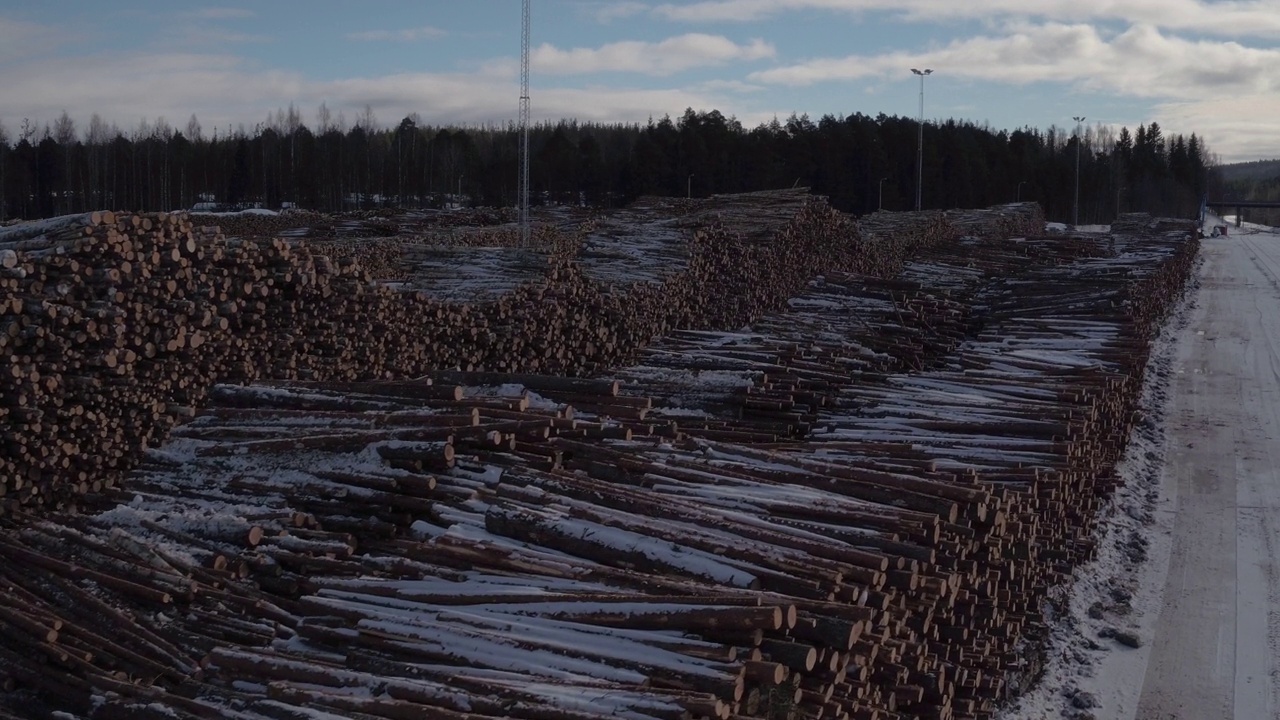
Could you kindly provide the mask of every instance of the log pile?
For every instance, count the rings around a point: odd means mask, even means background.
[[[264,240],[279,237],[301,236],[308,234],[311,228],[323,227],[332,222],[329,216],[311,211],[291,210],[280,213],[257,211],[251,211],[232,213],[190,213],[193,224],[205,226],[218,226],[227,237]]]
[[[1111,232],[1119,234],[1151,234],[1176,233],[1180,234],[1196,231],[1196,222],[1186,219],[1153,217],[1147,213],[1141,212],[1121,213],[1111,225]]]
[[[75,504],[77,496],[115,483],[147,444],[159,441],[174,422],[190,415],[213,382],[261,378],[318,380],[417,376],[440,369],[581,373],[616,364],[671,327],[704,326],[756,315],[783,301],[793,281],[772,283],[735,296],[729,287],[701,288],[691,277],[662,292],[608,293],[572,265],[550,266],[545,276],[487,304],[453,303],[375,283],[356,262],[338,262],[282,240],[227,239],[215,228],[195,226],[186,215],[96,213],[7,229],[0,239],[0,352],[11,361],[0,379],[0,416],[9,426],[0,467],[1,509],[16,503],[29,511]],[[815,252],[832,246],[830,211],[816,201],[780,233],[811,240],[797,248]],[[745,279],[761,278],[766,271],[755,267]],[[712,272],[728,260],[705,263]]]
[[[687,267],[660,283],[637,283],[621,287],[591,278],[582,263],[552,256],[544,276],[521,283],[505,295],[487,302],[449,302],[403,285],[377,284],[359,262],[320,255],[304,242],[230,238],[183,215],[98,213],[9,228],[0,239],[3,261],[0,350],[11,359],[9,372],[0,378],[0,410],[11,425],[0,475],[5,495],[0,507],[17,502],[29,510],[73,504],[82,493],[116,482],[146,444],[158,441],[173,423],[191,414],[212,382],[261,378],[317,380],[419,376],[438,369],[584,374],[625,363],[654,338],[678,329],[729,329],[779,309],[818,272],[859,266],[880,252],[897,264],[907,251],[887,243],[878,249],[860,242],[856,225],[801,193],[713,199],[689,204],[684,219],[702,212],[711,224],[690,232]],[[562,246],[574,247],[595,227],[590,222]]]
[[[430,373],[431,382],[338,379],[215,388],[204,410],[130,476],[126,490],[102,487],[96,494],[113,509],[92,515],[19,516],[20,530],[0,535],[3,634],[47,659],[35,668],[0,650],[9,707],[59,709],[85,717],[287,717],[596,718],[987,718],[1010,687],[1034,670],[1028,645],[1043,631],[1039,600],[1090,552],[1091,510],[1105,495],[1135,407],[1147,342],[1190,272],[1196,244],[1143,235],[1102,240],[1033,238],[1015,244],[979,239],[904,262],[907,281],[829,273],[743,332],[680,332],[642,353],[642,364],[601,381],[481,370]],[[801,417],[809,434],[781,432],[786,413]]]
[[[1042,233],[1044,228],[1043,224],[1035,221],[1041,213],[1038,203],[1030,202],[1019,202],[982,209],[958,209],[945,211],[944,215],[948,223],[963,235],[998,240],[1021,237]]]

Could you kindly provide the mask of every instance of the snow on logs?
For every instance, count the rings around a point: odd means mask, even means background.
[[[158,443],[173,424],[191,416],[214,382],[265,379],[342,380],[411,377],[442,369],[578,375],[620,365],[654,338],[679,328],[718,329],[737,326],[779,309],[817,273],[865,264],[867,255],[891,257],[880,265],[900,264],[910,246],[871,248],[859,242],[856,225],[803,192],[787,191],[687,203],[685,222],[691,229],[687,266],[660,282],[620,286],[595,278],[566,255],[577,242],[550,228],[541,234],[547,261],[512,290],[488,302],[451,302],[422,290],[396,291],[391,283],[375,283],[356,257],[330,257],[282,240],[224,236],[217,227],[194,225],[189,215],[95,213],[4,228],[0,241],[0,356],[9,360],[0,377],[0,418],[9,427],[0,461],[0,513],[15,502],[27,510],[74,505],[77,497],[113,486],[148,444]],[[417,249],[402,249],[375,262],[381,274]],[[460,288],[472,268],[459,264]],[[473,257],[494,257],[488,248],[476,248]],[[585,235],[596,227],[591,219],[578,229]],[[1033,226],[1039,216],[1028,212],[1024,219]]]
[[[0,650],[0,672],[22,701],[60,699],[62,709],[100,718],[163,711],[185,716],[298,717],[306,712],[371,717],[771,717],[784,706],[800,717],[987,718],[1015,675],[1035,671],[1027,645],[1041,630],[1040,599],[1091,551],[1089,527],[1133,418],[1147,341],[1190,272],[1196,245],[1156,237],[1097,241],[1034,238],[1013,244],[975,238],[906,263],[903,282],[833,274],[799,292],[788,312],[767,316],[742,332],[683,332],[650,347],[616,382],[485,371],[434,373],[430,382],[333,380],[215,388],[201,414],[145,459],[125,490],[104,491],[118,506],[95,516],[55,514],[0,537],[4,633],[17,643]],[[793,414],[808,423],[803,439],[772,413]],[[33,668],[14,647],[37,649],[49,661]]]

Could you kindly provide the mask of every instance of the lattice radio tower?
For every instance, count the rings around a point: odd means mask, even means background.
[[[520,163],[518,188],[519,218],[522,244],[526,246],[530,243],[530,225],[529,210],[530,206],[529,135],[530,109],[530,46],[531,0],[523,0],[522,36],[521,47],[521,90],[519,112],[519,145]]]

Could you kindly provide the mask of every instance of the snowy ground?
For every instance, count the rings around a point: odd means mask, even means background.
[[[1148,416],[1137,432],[1122,468],[1127,482],[1108,509],[1098,561],[1079,571],[1067,614],[1056,622],[1048,670],[1041,686],[1001,717],[1005,718],[1110,718],[1146,720],[1255,719],[1280,717],[1280,562],[1273,552],[1280,547],[1280,303],[1280,231],[1246,225],[1226,237],[1204,239],[1198,285],[1172,321],[1152,357],[1144,395]]]

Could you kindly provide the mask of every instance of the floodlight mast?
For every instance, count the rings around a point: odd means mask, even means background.
[[[1073,116],[1073,120],[1077,123],[1076,134],[1076,142],[1077,148],[1076,157],[1075,180],[1075,194],[1073,208],[1073,226],[1078,228],[1079,222],[1079,198],[1080,176],[1080,153],[1082,140],[1080,124],[1086,120],[1086,116]]]
[[[531,0],[523,0],[521,54],[519,120],[519,145],[520,163],[518,188],[519,219],[522,245],[529,246],[531,233],[529,216],[530,198],[529,139],[530,107],[530,46]]]
[[[934,71],[929,68],[922,70],[912,67],[911,72],[920,77],[920,91],[918,123],[917,175],[915,210],[920,211],[922,207],[922,178],[923,156],[923,124],[924,102],[924,79]]]

